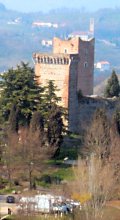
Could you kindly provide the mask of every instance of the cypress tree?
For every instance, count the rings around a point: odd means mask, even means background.
[[[105,94],[105,97],[110,98],[116,96],[118,97],[120,93],[120,87],[118,78],[115,71],[113,70],[111,77],[108,81],[107,86],[106,86],[104,94]]]

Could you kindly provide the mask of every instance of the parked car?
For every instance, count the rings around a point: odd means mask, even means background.
[[[60,213],[64,213],[65,214],[70,213],[70,209],[67,205],[66,203],[61,203],[57,204],[53,204],[53,212]]]
[[[6,201],[8,203],[15,203],[15,197],[13,196],[7,196]]]

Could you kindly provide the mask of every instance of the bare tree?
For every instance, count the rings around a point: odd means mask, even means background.
[[[91,125],[86,133],[85,138],[83,149],[83,153],[89,155],[93,152],[99,155],[103,158],[109,157],[110,149],[111,140],[110,131],[110,123],[107,117],[106,113],[104,109],[97,109],[93,117],[93,119],[91,123]]]
[[[12,186],[13,179],[15,175],[15,173],[17,166],[17,161],[16,159],[17,151],[18,135],[15,133],[8,132],[6,138],[6,140],[3,147],[2,152],[3,150],[2,154],[3,170],[6,175],[5,177],[7,177],[10,187]]]
[[[35,187],[35,178],[36,176],[41,174],[46,167],[47,166],[46,162],[54,153],[56,149],[52,148],[44,142],[43,141],[44,137],[43,139],[43,133],[41,138],[41,134],[38,129],[34,132],[29,128],[21,128],[19,132],[18,154],[18,156],[20,164],[21,167],[29,181],[30,186],[30,190],[31,189]]]
[[[119,149],[120,137],[114,124],[109,122],[103,110],[99,110],[95,115],[92,122],[90,127],[86,135],[84,144],[83,153],[84,156],[81,160],[79,157],[77,168],[74,168],[75,180],[72,187],[70,187],[71,194],[72,194],[83,204],[84,208],[84,212],[85,214],[83,218],[85,220],[98,220],[103,219],[103,208],[108,200],[111,199],[120,181],[120,153]],[[79,212],[76,220],[80,216],[80,212]]]
[[[74,168],[75,177],[75,181],[72,184],[72,188],[71,186],[72,191],[71,193],[73,196],[77,195],[77,199],[83,204],[84,216],[83,220],[98,220],[102,219],[103,215],[103,207],[105,206],[111,195],[114,184],[114,172],[113,168],[110,163],[106,162],[107,163],[103,163],[103,160],[99,157],[94,154],[90,154],[92,155],[89,158],[85,159],[80,159],[79,157],[77,168]],[[79,217],[80,219],[80,211],[76,219]]]

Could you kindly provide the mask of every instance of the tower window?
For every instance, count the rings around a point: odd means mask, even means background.
[[[87,68],[88,66],[88,62],[84,62],[84,68]]]
[[[67,49],[65,49],[64,52],[67,53]]]

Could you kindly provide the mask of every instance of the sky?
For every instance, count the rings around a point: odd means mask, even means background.
[[[73,8],[85,8],[86,10],[93,11],[97,10],[100,8],[111,8],[120,7],[120,0],[0,0],[0,2],[4,4],[8,9],[11,9],[24,12],[28,12],[43,11],[45,12],[51,9],[64,7]]]

